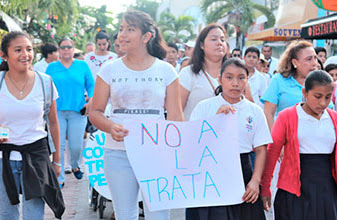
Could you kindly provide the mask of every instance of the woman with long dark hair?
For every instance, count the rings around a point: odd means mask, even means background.
[[[31,65],[34,57],[33,46],[29,37],[26,33],[20,32],[10,32],[2,38],[1,47],[1,55],[3,59],[0,68],[0,176],[0,220],[20,220],[19,203],[19,193],[22,192],[22,215],[23,219],[44,220],[44,208],[45,202],[49,205],[54,212],[56,217],[60,219],[64,211],[64,205],[60,188],[59,187],[56,176],[60,174],[60,137],[56,106],[57,92],[49,76],[43,73],[35,72],[31,71]],[[53,162],[50,161],[49,154],[51,149],[48,144],[47,133],[44,126],[47,121],[48,126],[55,150],[53,154]]]
[[[123,120],[128,119],[148,118],[149,120],[154,119],[164,119],[164,109],[167,109],[167,119],[175,121],[183,121],[183,116],[180,103],[179,84],[177,73],[172,66],[162,60],[165,56],[166,52],[164,43],[161,34],[150,16],[144,12],[136,11],[129,11],[124,14],[122,22],[119,29],[118,38],[121,48],[127,55],[109,63],[102,68],[98,75],[96,82],[92,108],[90,114],[90,120],[97,128],[107,133],[104,155],[104,170],[108,185],[112,196],[116,219],[121,220],[129,219],[138,220],[138,200],[139,186],[127,156],[124,144],[124,137],[129,133],[122,125]],[[145,213],[146,219],[168,220],[170,217],[169,210],[150,212],[145,202]],[[111,109],[109,119],[104,116],[104,113],[109,97],[111,102]]]

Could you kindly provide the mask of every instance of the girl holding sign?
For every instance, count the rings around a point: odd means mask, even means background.
[[[305,80],[302,92],[305,102],[286,109],[280,112],[272,129],[272,135],[274,143],[268,145],[267,160],[266,165],[261,183],[261,194],[265,209],[268,210],[271,204],[271,197],[270,186],[274,168],[279,157],[281,150],[284,145],[284,154],[280,169],[276,195],[274,205],[276,220],[286,219],[293,220],[337,219],[337,174],[336,170],[337,166],[336,138],[337,134],[337,113],[327,108],[331,100],[334,86],[332,77],[324,71],[311,71]]]
[[[161,60],[165,57],[166,52],[161,34],[150,16],[144,12],[136,11],[129,11],[124,14],[122,23],[119,30],[118,37],[122,51],[126,52],[125,56],[109,63],[102,67],[96,80],[95,90],[93,100],[93,105],[90,114],[90,119],[97,128],[110,134],[106,136],[106,142],[104,154],[104,169],[107,181],[112,197],[116,219],[119,220],[138,220],[138,198],[139,186],[127,156],[124,144],[124,137],[128,134],[128,130],[124,129],[122,125],[123,120],[128,119],[164,119],[164,107],[167,111],[167,120],[182,121],[183,117],[182,109],[180,104],[179,83],[177,74],[172,65]],[[169,220],[170,216],[168,210],[153,212],[149,212],[145,202],[145,219]],[[104,115],[105,108],[110,97],[111,103],[111,112],[108,120]]]
[[[190,213],[194,212],[193,217],[186,220],[199,219],[211,219],[234,220],[238,219],[242,220],[255,219],[253,220],[265,219],[262,202],[259,198],[259,186],[265,163],[266,157],[266,145],[272,142],[266,119],[262,110],[258,105],[247,100],[243,95],[248,79],[248,71],[243,62],[236,58],[231,58],[223,64],[219,81],[221,85],[217,88],[216,93],[220,95],[202,101],[196,106],[191,115],[191,120],[195,120],[213,116],[217,114],[223,113],[227,114],[231,112],[238,115],[239,131],[239,137],[240,153],[242,169],[246,191],[242,197],[243,203],[241,204],[227,206],[207,207],[193,208],[187,210]],[[254,148],[256,156],[254,172],[252,172],[252,167],[249,155]]]

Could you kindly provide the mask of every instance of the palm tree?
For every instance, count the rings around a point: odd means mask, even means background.
[[[164,37],[167,42],[175,42],[177,43],[195,37],[195,35],[193,29],[193,21],[194,21],[193,17],[189,16],[180,16],[177,18],[172,14],[168,12],[162,12],[160,16],[160,21],[159,19],[158,25],[163,33]]]
[[[255,3],[250,0],[202,0],[201,7],[205,15],[206,19],[208,23],[215,22],[221,18],[228,16],[228,23],[235,25],[237,30],[237,34],[243,34],[247,32],[249,27],[253,24],[255,18],[258,13],[263,14],[267,17],[267,22],[265,28],[273,27],[275,23],[275,17],[272,12],[269,8]],[[239,42],[236,43],[239,45]]]

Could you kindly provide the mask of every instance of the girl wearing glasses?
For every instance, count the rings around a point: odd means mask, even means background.
[[[87,121],[86,116],[88,113],[90,103],[90,99],[93,95],[94,85],[93,77],[90,69],[88,65],[85,61],[79,60],[73,58],[74,52],[74,43],[70,38],[64,37],[59,43],[59,48],[60,60],[49,65],[46,71],[47,74],[51,76],[59,93],[59,98],[57,101],[57,111],[60,127],[60,138],[61,142],[60,146],[61,150],[61,173],[59,177],[60,188],[64,186],[65,179],[64,166],[64,153],[66,142],[66,136],[68,136],[68,144],[70,152],[72,171],[77,179],[82,179],[82,173],[80,169],[80,156],[82,152],[83,138]],[[87,92],[89,98],[89,102],[86,104],[84,93]],[[83,109],[84,116],[80,112]]]

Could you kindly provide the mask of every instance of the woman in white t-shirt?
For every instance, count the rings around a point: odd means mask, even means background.
[[[259,197],[259,185],[263,171],[266,158],[266,145],[272,142],[272,140],[265,116],[261,108],[257,105],[246,99],[243,95],[245,89],[248,82],[248,70],[242,61],[236,58],[232,58],[224,62],[221,72],[220,81],[221,85],[216,93],[221,92],[218,96],[209,98],[198,103],[192,112],[190,120],[197,120],[213,116],[222,113],[228,114],[230,112],[237,115],[238,119],[239,147],[242,172],[246,190],[242,198],[242,203],[233,205],[208,207],[188,208],[186,211],[186,220],[193,220],[198,219],[209,220],[213,219],[232,220],[236,219],[245,220],[265,220],[262,202]],[[256,155],[255,161],[254,172],[252,166],[249,154],[253,151],[253,147]]]
[[[139,187],[134,173],[128,159],[123,141],[128,132],[122,125],[123,120],[128,119],[164,119],[164,107],[167,111],[167,120],[182,121],[183,117],[182,111],[180,103],[179,84],[177,73],[171,65],[161,60],[165,57],[166,51],[163,46],[162,36],[151,17],[146,13],[138,11],[129,11],[124,14],[122,23],[120,26],[118,37],[121,49],[126,52],[125,56],[105,65],[98,74],[96,82],[91,112],[89,117],[93,124],[99,129],[108,133],[106,137],[106,142],[104,154],[104,169],[109,189],[112,195],[115,214],[117,220],[122,219],[138,219],[138,197]],[[150,212],[145,203],[145,213],[146,219],[155,219],[166,220],[170,219],[169,210]],[[105,108],[110,97],[111,103],[111,112],[108,120],[104,115]]]
[[[1,49],[1,55],[4,60],[0,67],[0,139],[0,220],[6,219],[17,220],[20,218],[19,207],[19,192],[22,191],[23,195],[22,199],[23,219],[43,220],[44,216],[44,204],[47,202],[57,218],[61,218],[64,211],[64,205],[61,192],[58,184],[56,174],[60,175],[60,146],[59,127],[56,110],[56,101],[58,94],[49,76],[31,71],[31,66],[34,56],[32,43],[27,34],[20,32],[11,32],[2,38]],[[56,151],[53,154],[53,163],[50,162],[47,135],[45,128],[44,113],[46,90],[55,91],[50,95],[53,99],[48,116],[50,132],[53,140]],[[47,79],[50,83],[48,88],[43,79]]]
[[[89,66],[93,75],[94,80],[96,80],[97,74],[102,66],[104,64],[109,61],[114,59],[117,58],[117,55],[109,50],[111,46],[110,38],[106,31],[102,30],[96,34],[95,41],[96,39],[96,45],[98,49],[98,50],[90,52],[85,56],[85,60],[86,62]]]
[[[181,97],[185,120],[189,120],[190,115],[194,108],[200,101],[214,96],[215,88],[219,85],[218,80],[222,64],[226,59],[227,50],[226,41],[227,35],[225,30],[221,25],[215,24],[209,24],[201,31],[197,39],[191,60],[190,65],[182,69],[179,74],[179,79],[181,87]],[[251,100],[250,90],[249,87],[245,89],[248,95],[249,100]]]
[[[190,65],[182,69],[179,74],[181,89],[181,94],[182,104],[184,111],[185,120],[189,120],[192,111],[198,102],[207,98],[214,96],[214,91],[218,84],[218,77],[220,74],[222,64],[226,58],[226,53],[227,49],[226,42],[226,30],[221,26],[217,24],[210,24],[202,30],[197,38]]]

